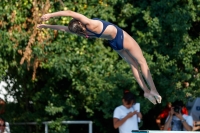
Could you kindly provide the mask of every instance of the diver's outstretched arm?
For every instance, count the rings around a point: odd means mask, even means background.
[[[53,25],[43,24],[39,24],[38,23],[37,28],[42,29],[43,28],[47,28],[55,30],[65,31],[66,32],[70,32],[67,26],[57,25]]]
[[[47,20],[53,17],[60,17],[64,16],[67,17],[71,17],[79,21],[85,25],[87,25],[91,24],[91,22],[92,20],[81,14],[70,10],[66,10],[68,11],[60,11],[52,13],[45,14],[40,18],[44,21],[48,21]]]

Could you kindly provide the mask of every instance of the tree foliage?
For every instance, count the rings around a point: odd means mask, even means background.
[[[62,32],[45,29],[39,30],[35,27],[41,22],[40,18],[42,14],[68,9],[79,12],[90,18],[97,17],[111,22],[118,25],[125,30],[138,42],[142,49],[151,71],[157,89],[163,98],[162,107],[166,102],[181,99],[185,101],[191,97],[195,97],[200,95],[199,69],[200,39],[199,34],[200,25],[199,8],[200,4],[199,0],[178,0],[170,1],[166,0],[156,1],[142,0],[144,1],[122,0],[89,0],[69,1],[53,0],[31,0],[11,1],[5,0],[1,2],[0,11],[0,39],[1,37],[0,69],[1,79],[9,84],[5,89],[14,97],[15,103],[8,104],[5,116],[10,122],[35,121],[39,122],[44,121],[53,121],[58,122],[64,120],[75,120],[84,119],[93,120],[95,128],[105,133],[113,130],[111,121],[113,111],[115,107],[121,104],[122,93],[124,89],[129,89],[136,94],[138,100],[141,104],[141,110],[145,114],[154,106],[143,97],[143,93],[134,79],[127,63],[120,58],[108,45],[107,41],[100,39],[87,39]],[[61,17],[51,19],[46,23],[53,24],[67,25],[71,18],[69,17]],[[53,132],[64,132],[64,128],[61,125],[53,123],[51,127]],[[107,125],[104,123],[111,123]]]

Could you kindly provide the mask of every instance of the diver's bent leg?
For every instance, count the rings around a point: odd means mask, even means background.
[[[121,50],[116,52],[130,65],[130,66],[133,74],[140,87],[146,92],[150,92],[142,77],[141,73],[139,72],[139,68],[137,63],[130,57],[126,51],[127,50]]]
[[[130,65],[132,72],[137,82],[142,89],[143,89],[144,93],[144,97],[145,97],[149,100],[154,104],[156,104],[156,102],[154,98],[151,94],[150,91],[147,86],[146,83],[145,83],[141,73],[140,72],[138,63],[132,58],[131,57],[127,52],[126,50],[120,50],[122,51],[117,51],[120,56]]]
[[[159,104],[160,102],[161,104],[161,99],[162,99],[158,92],[157,91],[154,83],[148,66],[145,58],[144,57],[142,52],[139,46],[135,40],[128,38],[131,40],[127,40],[130,42],[126,42],[125,40],[124,46],[124,50],[125,48],[128,54],[129,54],[131,58],[135,59],[138,63],[141,69],[143,75],[149,86],[151,90],[151,94],[155,96]],[[130,43],[131,42],[133,43]]]

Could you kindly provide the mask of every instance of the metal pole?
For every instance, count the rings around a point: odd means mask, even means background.
[[[89,133],[92,133],[92,122],[89,122]]]
[[[87,132],[92,133],[92,126],[93,122],[91,121],[63,121],[60,123],[65,124],[88,124],[88,125],[89,130],[88,128],[89,131]],[[23,123],[13,123],[10,125],[36,125],[39,123],[33,122],[27,122]],[[45,121],[47,122],[43,122],[41,123],[45,125],[45,133],[48,133],[48,124],[53,122],[49,121]]]
[[[43,124],[45,124],[45,133],[48,133],[48,123],[47,122]]]

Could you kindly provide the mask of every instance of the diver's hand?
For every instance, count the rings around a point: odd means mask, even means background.
[[[50,19],[51,18],[51,14],[49,13],[47,14],[45,14],[41,17],[42,21],[46,21]]]
[[[47,25],[43,24],[37,24],[37,28],[42,29],[43,28],[47,28],[45,26]]]

